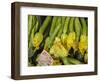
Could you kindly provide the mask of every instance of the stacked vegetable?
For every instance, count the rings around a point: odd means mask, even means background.
[[[28,18],[28,52],[29,66],[36,66],[37,64],[37,59],[39,55],[40,55],[43,50],[45,50],[50,54],[53,59],[53,64],[51,65],[61,65],[80,64],[84,64],[88,63],[88,33],[87,18],[77,17],[59,16],[35,16],[29,15]]]

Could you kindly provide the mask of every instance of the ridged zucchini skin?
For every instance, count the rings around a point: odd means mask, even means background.
[[[87,26],[86,21],[84,18],[80,18],[80,19],[82,26],[82,30],[83,28],[82,33],[83,35],[87,35],[88,34],[88,30]]]
[[[63,30],[63,34],[69,33],[68,32],[68,27],[70,19],[70,17],[66,17]]]
[[[47,16],[44,21],[41,27],[40,26],[39,32],[43,34],[43,33],[47,27],[50,22],[52,18],[51,16]]]
[[[80,38],[81,32],[82,27],[78,17],[76,18],[75,19],[75,26],[76,38],[77,43],[78,42]]]
[[[54,31],[56,27],[56,25],[58,18],[57,16],[54,16],[52,20],[51,28],[50,29],[49,36],[51,36]]]
[[[72,17],[70,18],[69,29],[69,33],[72,32],[74,32],[74,19],[76,18]]]

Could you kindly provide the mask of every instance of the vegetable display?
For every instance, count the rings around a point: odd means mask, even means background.
[[[79,17],[61,16],[40,16],[28,15],[28,66],[35,66],[56,65],[70,65],[83,64],[87,64],[88,62],[88,24],[88,19],[84,17]],[[52,59],[52,63],[51,61]],[[43,53],[45,54],[42,54]]]

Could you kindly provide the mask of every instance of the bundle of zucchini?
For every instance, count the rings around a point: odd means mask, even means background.
[[[53,59],[53,64],[51,65],[63,65],[80,64],[84,64],[88,63],[88,33],[87,18],[77,17],[59,16],[37,16],[29,15],[28,18],[28,61],[29,66],[37,66],[37,59],[39,55],[40,55],[43,50],[45,50],[50,54]]]

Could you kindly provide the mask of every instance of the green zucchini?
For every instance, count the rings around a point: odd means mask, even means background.
[[[68,57],[67,56],[68,61],[73,64],[81,64],[83,63],[78,60],[74,58]]]
[[[78,42],[80,38],[81,32],[81,28],[82,30],[81,24],[78,17],[76,18],[75,19],[75,26],[76,38],[77,43]]]
[[[39,32],[43,34],[43,33],[47,27],[50,22],[52,18],[51,16],[47,16],[39,30]]]
[[[70,19],[70,17],[66,17],[63,30],[63,34],[66,34],[68,31],[68,26]]]
[[[51,36],[55,29],[57,20],[59,18],[56,16],[54,16],[52,20],[51,28],[50,29],[49,36]]]
[[[74,19],[76,18],[72,17],[70,18],[69,29],[69,33],[74,31]]]
[[[88,29],[87,27],[86,20],[84,18],[80,18],[81,23],[83,28],[82,33],[83,35],[87,35],[88,31],[87,33]]]

